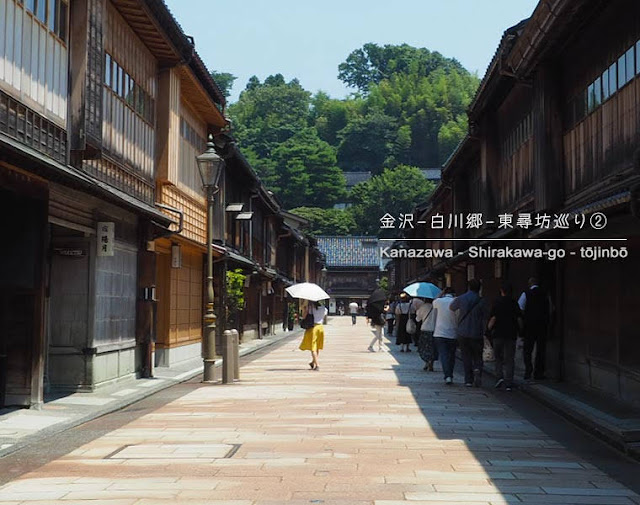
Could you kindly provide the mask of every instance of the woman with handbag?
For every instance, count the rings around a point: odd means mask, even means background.
[[[409,319],[409,312],[410,308],[409,297],[405,292],[401,293],[399,302],[396,307],[396,317],[397,333],[396,344],[401,346],[400,352],[411,352],[409,346],[412,342],[412,338],[411,334],[407,332],[407,327]],[[411,322],[415,325],[415,321]]]
[[[301,326],[305,331],[302,342],[299,347],[300,350],[307,350],[311,352],[312,361],[309,364],[311,370],[319,371],[318,361],[319,351],[323,349],[324,335],[323,321],[329,311],[319,302],[308,302],[306,313],[302,321]]]
[[[425,299],[418,307],[416,313],[416,319],[420,326],[420,336],[418,346],[418,353],[425,363],[423,370],[428,371],[434,371],[433,364],[437,357],[433,337],[435,326],[435,317],[433,317],[433,307],[431,299]]]

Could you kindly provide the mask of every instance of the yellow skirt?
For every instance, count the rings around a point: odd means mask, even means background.
[[[317,324],[312,328],[306,329],[304,335],[303,339],[299,348],[301,350],[311,351],[315,351],[323,349],[324,337],[324,330],[322,324]]]

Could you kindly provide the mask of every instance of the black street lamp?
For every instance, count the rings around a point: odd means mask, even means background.
[[[213,137],[209,135],[206,151],[195,158],[206,194],[207,202],[207,266],[206,289],[207,294],[206,307],[204,318],[205,330],[203,335],[202,354],[204,367],[203,382],[208,383],[215,382],[215,364],[216,356],[215,339],[216,317],[214,313],[213,262],[212,242],[213,236],[213,212],[215,195],[219,190],[218,183],[225,164],[223,159],[215,152]]]

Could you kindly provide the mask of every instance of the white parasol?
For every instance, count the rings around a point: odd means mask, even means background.
[[[319,285],[312,283],[299,283],[286,288],[286,292],[290,294],[293,298],[306,299],[314,302],[331,298]]]

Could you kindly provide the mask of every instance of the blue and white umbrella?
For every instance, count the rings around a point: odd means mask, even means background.
[[[416,297],[434,299],[438,297],[441,291],[437,286],[431,283],[423,282],[416,282],[404,288],[403,291],[412,297]]]

